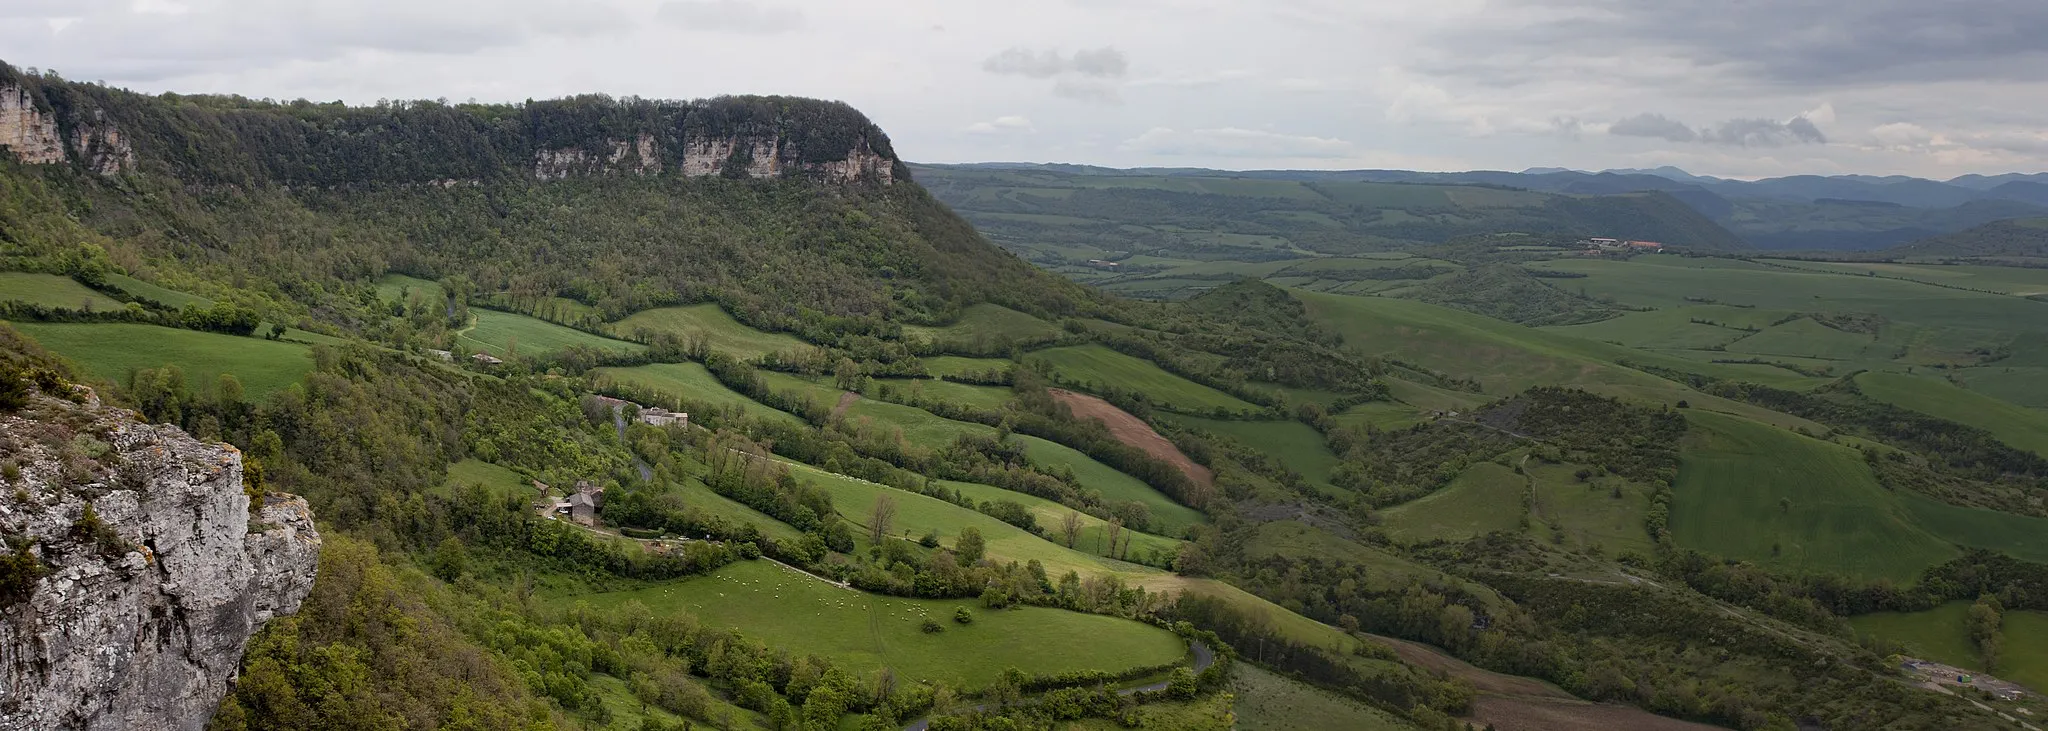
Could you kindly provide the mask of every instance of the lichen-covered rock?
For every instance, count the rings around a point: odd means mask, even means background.
[[[254,513],[243,487],[242,455],[230,445],[204,443],[173,426],[144,424],[130,411],[103,406],[90,397],[80,405],[37,394],[25,410],[0,416],[0,461],[14,465],[0,491],[0,529],[15,551],[27,541],[45,569],[27,595],[0,608],[0,729],[202,729],[227,690],[248,640],[266,620],[296,611],[315,578],[320,539],[303,499],[272,493]]]

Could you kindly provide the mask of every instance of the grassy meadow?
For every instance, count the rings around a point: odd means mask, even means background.
[[[1299,473],[1311,485],[1327,493],[1335,493],[1339,490],[1329,482],[1331,474],[1338,464],[1338,457],[1330,451],[1321,433],[1309,425],[1293,420],[1267,421],[1227,420],[1175,415],[1167,417],[1168,421],[1184,427],[1201,430],[1235,440],[1277,460],[1289,469]]]
[[[22,322],[13,325],[50,350],[78,364],[89,376],[124,385],[133,370],[175,365],[183,370],[187,384],[197,393],[211,393],[220,373],[233,373],[242,384],[246,399],[259,400],[300,381],[314,366],[307,346],[294,343],[132,323],[50,323]]]
[[[144,298],[157,301],[173,308],[182,308],[189,305],[207,307],[215,304],[213,300],[164,287],[129,276],[117,274],[108,274],[105,279],[108,284],[122,291],[131,297]]]
[[[1518,531],[1526,511],[1527,480],[1508,467],[1492,462],[1484,462],[1470,466],[1444,489],[1413,501],[1380,511],[1382,524],[1390,536],[1402,541],[1424,541],[1433,539],[1462,540],[1498,531]]]
[[[445,493],[472,485],[482,485],[492,494],[498,496],[516,496],[530,501],[539,498],[539,492],[533,488],[529,479],[508,468],[486,461],[470,458],[449,465],[447,477],[440,488]]]
[[[2003,653],[1998,669],[1984,668],[1979,651],[1970,640],[1966,622],[1971,601],[1955,601],[1927,611],[1909,613],[1887,612],[1855,616],[1847,620],[1858,634],[1898,643],[1910,656],[1993,674],[2002,679],[2018,683],[2037,691],[2048,687],[2048,612],[2014,610],[2005,612]]]
[[[1111,502],[1136,501],[1145,504],[1151,516],[1154,533],[1172,537],[1182,536],[1187,528],[1208,521],[1207,515],[1181,504],[1144,482],[1100,462],[1079,451],[1045,439],[1014,433],[1011,438],[1021,441],[1025,446],[1027,458],[1034,464],[1051,469],[1070,469],[1083,489],[1095,491]]]
[[[792,422],[799,421],[797,417],[759,403],[724,386],[701,364],[693,362],[679,363],[661,363],[630,367],[607,367],[594,370],[596,378],[633,386],[692,401],[712,404],[722,409],[736,409],[747,416]]]
[[[1058,326],[1025,313],[993,304],[983,303],[966,307],[957,321],[944,326],[904,326],[904,332],[907,337],[917,337],[937,342],[967,342],[981,344],[990,344],[1004,342],[1026,342],[1056,336],[1061,332]]]
[[[629,591],[577,596],[597,609],[612,609],[637,601],[657,613],[686,611],[710,626],[734,629],[764,644],[820,655],[861,676],[887,666],[903,682],[944,682],[964,689],[985,686],[1010,666],[1037,675],[1099,669],[1109,671],[1174,662],[1186,654],[1184,642],[1168,631],[1135,621],[1039,607],[987,610],[977,600],[927,600],[890,597],[846,589],[764,560],[738,562],[710,574]],[[938,620],[946,630],[927,635],[919,627],[925,618]],[[964,626],[953,621],[954,610],[965,607],[976,620]],[[1047,642],[1046,637],[1088,637],[1084,643]]]
[[[1261,669],[1249,663],[1239,663],[1233,666],[1229,690],[1237,699],[1234,709],[1238,731],[1323,731],[1331,729],[1346,729],[1356,731],[1410,731],[1416,727],[1383,711],[1356,700]]]
[[[1178,412],[1208,414],[1217,409],[1237,413],[1259,411],[1258,407],[1235,397],[1168,372],[1154,363],[1127,355],[1103,346],[1093,344],[1048,349],[1030,353],[1026,358],[1042,360],[1051,365],[1064,382],[1076,384],[1084,391],[1091,386],[1108,386],[1141,392],[1157,406]]]
[[[645,350],[646,345],[603,337],[529,316],[472,307],[473,325],[459,333],[458,340],[463,347],[503,358],[515,355],[542,356],[573,345],[614,352],[637,352]]]
[[[1686,415],[1693,426],[1685,441],[1670,522],[1672,532],[1679,545],[1722,556],[1750,560],[1780,570],[1792,572],[1829,572],[1867,579],[1886,578],[1907,583],[1926,567],[1952,558],[1959,552],[1947,542],[1924,530],[1899,496],[1879,486],[1858,451],[1738,418],[1694,410]]]
[[[0,271],[0,301],[12,301],[56,309],[101,311],[116,310],[126,307],[124,303],[106,296],[68,277],[54,274]]]
[[[787,334],[762,331],[741,323],[714,303],[703,303],[694,305],[658,308],[635,313],[610,325],[608,330],[617,337],[631,337],[638,331],[670,334],[688,340],[702,337],[711,349],[745,361],[771,353],[797,351],[810,347],[804,341]]]
[[[948,402],[977,409],[993,411],[999,409],[1013,398],[1013,391],[1008,388],[966,384],[936,379],[875,379],[870,389],[870,395],[879,387],[886,385],[902,398]]]
[[[983,484],[942,480],[936,482],[976,501],[1009,501],[1018,503],[1031,511],[1037,523],[1054,543],[1064,543],[1061,529],[1062,519],[1071,514],[1079,514],[1082,526],[1074,545],[1075,549],[1103,556],[1107,555],[1107,521],[1052,501]],[[1154,553],[1169,557],[1174,555],[1183,541],[1144,532],[1135,532],[1130,544],[1130,555],[1136,557]]]
[[[1962,388],[1937,378],[1886,372],[1867,372],[1857,376],[1855,383],[1863,395],[1900,407],[1987,430],[2009,446],[2048,456],[2048,412],[2016,405]]]

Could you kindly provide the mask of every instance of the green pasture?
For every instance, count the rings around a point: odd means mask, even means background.
[[[1771,260],[1776,265],[1842,274],[1902,278],[1932,284],[1981,290],[2023,297],[2048,293],[2048,269],[1978,265],[1907,264],[1881,262],[1815,262],[1788,260]]]
[[[1858,451],[1739,418],[1695,410],[1686,412],[1692,427],[1685,440],[1669,524],[1677,544],[1724,557],[1751,560],[1781,571],[1830,573],[1868,579],[1885,578],[1906,583],[1923,569],[1958,555],[1955,547],[1924,529],[1900,496],[1879,486]]]
[[[1850,617],[1849,622],[1858,634],[1895,642],[1904,647],[1910,656],[1978,671],[1985,671],[1978,650],[1968,636],[1967,617],[1972,601],[1953,601],[1931,610],[1909,613],[1885,612]],[[2028,610],[2009,610],[2004,615],[2002,655],[1999,667],[1991,671],[1994,676],[2037,690],[2048,687],[2048,613]]]
[[[503,358],[516,355],[541,356],[572,346],[588,347],[604,351],[632,353],[646,350],[646,345],[607,338],[528,316],[494,310],[471,308],[474,325],[458,334],[460,344],[469,350],[485,352]]]
[[[1171,423],[1233,439],[1279,461],[1282,465],[1302,475],[1309,484],[1327,493],[1340,492],[1329,481],[1339,462],[1338,456],[1331,452],[1321,433],[1309,425],[1293,420],[1260,421],[1228,420],[1175,415],[1166,418]]]
[[[889,597],[846,589],[766,560],[738,562],[707,575],[639,589],[575,597],[600,610],[613,610],[635,601],[660,614],[686,611],[708,626],[732,629],[765,644],[819,655],[862,677],[886,666],[903,682],[944,682],[964,689],[984,686],[1011,666],[1035,675],[1093,670],[1114,671],[1173,662],[1186,654],[1184,642],[1168,631],[1132,620],[1039,607],[987,610],[976,600],[926,600]],[[976,621],[965,625],[952,621],[956,609],[965,607]],[[945,630],[927,634],[919,628],[926,618],[938,620]],[[1087,637],[1087,642],[1047,642],[1047,637]]]
[[[108,274],[105,278],[107,283],[124,292],[131,297],[144,298],[159,302],[173,308],[182,308],[188,305],[208,307],[214,304],[213,300],[164,287],[129,276],[117,274]]]
[[[714,303],[702,303],[694,305],[658,308],[635,313],[609,326],[609,331],[617,337],[632,337],[639,331],[672,335],[689,343],[701,337],[713,351],[744,360],[750,360],[771,353],[801,351],[811,346],[789,334],[763,331],[741,323]]]
[[[1336,423],[1346,428],[1360,430],[1370,427],[1385,431],[1401,430],[1426,421],[1428,417],[1420,410],[1406,403],[1374,401],[1356,405],[1331,417]]]
[[[1860,392],[1874,399],[1933,416],[1985,429],[2010,446],[2048,456],[2048,412],[2016,405],[1962,388],[1936,378],[1887,372],[1867,372],[1857,376],[1855,382]]]
[[[983,303],[966,307],[956,322],[940,327],[904,326],[905,335],[940,342],[956,342],[961,341],[983,343],[1029,341],[1058,335],[1060,330],[1058,326],[1027,314],[993,304]]]
[[[1611,555],[1630,550],[1647,553],[1655,547],[1644,525],[1651,502],[1651,491],[1645,487],[1629,483],[1614,476],[1599,476],[1582,482],[1575,477],[1580,465],[1564,464],[1544,464],[1531,460],[1523,464],[1533,486],[1532,516],[1536,521],[1531,526],[1540,538],[1549,538],[1545,526],[1564,535],[1569,546],[1597,545]]]
[[[972,358],[956,356],[937,356],[920,359],[928,373],[934,377],[957,376],[973,373],[983,373],[993,370],[1000,371],[1014,366],[1015,362],[1004,359],[982,358]]]
[[[1034,465],[1053,470],[1070,469],[1083,490],[1094,490],[1105,500],[1113,502],[1136,501],[1145,504],[1150,514],[1154,532],[1165,536],[1180,537],[1190,526],[1208,522],[1207,516],[1195,509],[1181,504],[1145,482],[1102,463],[1075,449],[1041,438],[1014,433],[1011,438],[1023,442],[1027,459]]]
[[[1463,540],[1499,531],[1518,531],[1526,511],[1527,480],[1509,468],[1493,462],[1484,462],[1470,466],[1448,486],[1428,496],[1378,512],[1386,532],[1397,539],[1412,542],[1436,539]]]
[[[1187,413],[1210,413],[1217,409],[1232,412],[1258,411],[1258,407],[1230,395],[1173,374],[1148,361],[1129,356],[1098,344],[1055,348],[1033,352],[1026,357],[1046,361],[1069,383],[1081,384],[1080,388],[1111,387],[1141,392],[1160,407]]]
[[[124,385],[133,370],[175,365],[183,370],[188,386],[197,394],[211,393],[221,373],[233,373],[241,383],[247,400],[260,400],[301,380],[314,366],[307,346],[301,344],[133,323],[45,323],[23,322],[14,326],[52,351],[78,364],[89,376]]]
[[[1107,521],[1075,510],[1067,506],[1038,497],[983,484],[942,480],[937,482],[977,502],[1006,501],[1018,503],[1031,511],[1046,537],[1064,546],[1063,519],[1070,515],[1079,515],[1082,527],[1073,548],[1102,556],[1108,555]],[[1155,553],[1169,557],[1175,555],[1182,541],[1146,532],[1132,531],[1129,556],[1138,556]]]
[[[1782,312],[1714,305],[1699,305],[1629,313],[1611,319],[1586,324],[1550,327],[1546,329],[1588,339],[1647,349],[1703,349],[1729,345],[1752,335],[1746,328],[1766,329],[1783,316]]]
[[[482,485],[494,496],[515,496],[530,501],[539,499],[539,492],[532,487],[531,480],[510,469],[491,462],[470,458],[449,465],[448,474],[441,487],[444,492],[473,485]]]
[[[972,385],[936,379],[876,379],[870,389],[871,394],[876,388],[886,385],[902,398],[945,402],[981,410],[996,411],[1014,398],[1012,389],[1003,387]]]
[[[405,301],[417,297],[428,303],[445,301],[445,295],[440,285],[436,282],[396,273],[380,277],[375,285],[378,297],[387,301]]]
[[[1950,378],[1968,390],[2017,405],[2039,409],[2048,409],[2048,367],[2036,366],[2017,366],[1995,363],[1989,366],[1949,370]]]
[[[1878,348],[1877,338],[1871,335],[1847,332],[1828,327],[1808,318],[1799,318],[1770,328],[1726,345],[1727,352],[1772,356],[1790,356],[1831,360],[1887,360],[1889,355],[1873,350]]]
[[[799,421],[796,417],[759,403],[724,386],[701,364],[693,362],[679,363],[661,363],[630,367],[611,367],[595,369],[595,376],[600,382],[609,381],[651,390],[661,394],[694,402],[707,403],[722,409],[735,409],[750,417],[791,422]]]
[[[55,309],[100,311],[121,310],[126,304],[96,291],[68,277],[54,274],[0,271],[0,301],[12,301]]]

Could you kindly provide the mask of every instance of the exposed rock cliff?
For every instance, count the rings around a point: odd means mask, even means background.
[[[39,108],[31,94],[22,86],[0,83],[0,145],[9,148],[19,161],[32,164],[48,164],[65,160],[64,152],[54,116]]]
[[[10,149],[17,160],[31,164],[56,164],[68,161],[66,141],[70,150],[86,168],[102,175],[116,174],[132,168],[135,160],[132,148],[116,126],[98,109],[79,109],[78,118],[70,120],[69,138],[61,135],[57,113],[39,106],[35,95],[22,85],[0,79],[0,145]]]
[[[266,620],[296,611],[315,578],[320,539],[303,499],[272,493],[255,512],[243,487],[242,456],[232,446],[202,443],[174,426],[142,424],[132,412],[101,405],[89,396],[80,404],[34,394],[24,410],[0,416],[0,462],[6,466],[0,501],[0,528],[15,585],[0,600],[0,729],[202,729],[225,693],[250,637]],[[33,564],[18,560],[24,550],[38,559]]]

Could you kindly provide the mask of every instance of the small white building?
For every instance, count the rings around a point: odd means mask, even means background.
[[[637,419],[643,423],[653,426],[664,426],[675,425],[688,426],[688,414],[683,412],[674,412],[658,407],[648,407],[640,409]]]

